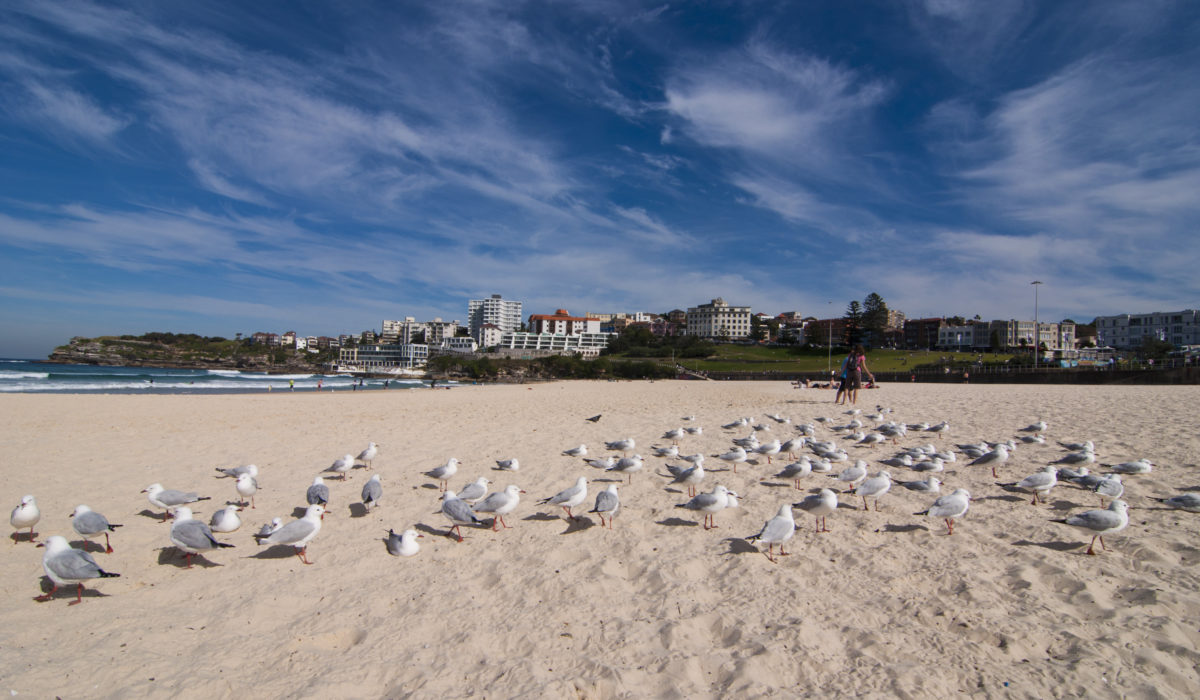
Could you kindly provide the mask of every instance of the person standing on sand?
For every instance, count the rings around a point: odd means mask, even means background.
[[[850,404],[856,404],[858,391],[862,385],[862,377],[864,373],[874,382],[874,376],[867,367],[865,361],[865,350],[860,343],[852,349],[843,366],[843,374],[844,378],[841,391],[845,393]]]
[[[289,389],[294,392],[294,379],[289,379]]]

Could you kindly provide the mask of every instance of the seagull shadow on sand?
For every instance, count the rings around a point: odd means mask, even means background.
[[[187,568],[188,564],[183,552],[174,546],[161,548],[157,563],[160,565],[171,565],[177,568]],[[207,560],[203,555],[197,554],[192,557],[192,562],[193,566],[198,566],[202,568],[207,568],[220,567],[224,565]]]
[[[360,518],[368,516],[369,511],[365,505],[361,503],[354,503],[349,506],[350,518]]]
[[[14,544],[23,541],[33,543],[37,542],[36,538],[38,533],[20,532],[13,532],[10,536]]]
[[[758,483],[763,486],[772,487],[792,487],[794,484],[787,482],[761,481]]]
[[[626,479],[622,478],[596,478],[591,481],[597,482],[610,483],[626,483]]]
[[[37,601],[40,602],[51,602],[56,599],[68,599],[69,595],[75,595],[79,588],[74,584],[67,584],[69,585],[60,586],[50,601]],[[85,587],[82,592],[82,598],[102,598],[111,596],[93,588]],[[41,576],[39,582],[39,588],[43,594],[49,593],[53,586],[53,582],[46,576]]]
[[[890,533],[906,533],[922,530],[929,531],[928,527],[921,525],[911,524],[903,525],[887,524],[882,528],[875,530],[875,532]]]
[[[596,525],[591,519],[578,516],[576,520],[567,520],[568,526],[561,534],[566,535],[588,530]]]
[[[427,535],[434,536],[440,536],[445,533],[445,529],[439,529],[424,523],[418,523],[413,526],[413,528]],[[388,538],[384,537],[385,541]]]
[[[557,514],[552,513],[538,512],[525,517],[521,520],[530,521],[539,521],[543,522],[559,520],[561,516]]]
[[[1033,546],[1049,549],[1060,552],[1064,552],[1081,548],[1085,545],[1081,542],[1067,542],[1061,541],[1039,542],[1035,542],[1027,540],[1021,540],[1011,543],[1015,546],[1020,546],[1024,547]]]
[[[728,550],[723,554],[732,555],[739,555],[744,554],[759,553],[759,549],[755,546],[743,538],[734,537],[724,538],[723,542],[728,543]]]
[[[168,519],[164,517],[164,514],[148,509],[143,509],[137,513],[137,515],[149,518],[157,521],[161,523],[167,521]]]
[[[669,517],[656,522],[656,524],[674,527],[695,527],[701,525],[698,522],[676,517]]]
[[[1004,495],[1002,496],[994,496],[972,497],[971,501],[1003,501],[1013,503],[1028,501],[1027,497],[1015,495]],[[1015,487],[1007,487],[1011,489]]]
[[[285,559],[296,556],[296,548],[288,544],[277,544],[269,547],[252,555],[249,555],[244,558],[251,558],[263,560],[272,560]]]

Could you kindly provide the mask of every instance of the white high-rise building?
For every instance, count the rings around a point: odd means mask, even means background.
[[[751,311],[749,306],[731,306],[720,297],[710,303],[687,309],[687,334],[709,339],[740,339],[749,336]]]
[[[493,294],[490,298],[479,300],[469,300],[468,309],[469,328],[471,336],[483,344],[479,336],[481,328],[486,324],[492,324],[504,332],[514,332],[519,330],[522,322],[522,302],[503,300],[500,294]]]

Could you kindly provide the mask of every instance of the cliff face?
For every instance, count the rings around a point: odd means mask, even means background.
[[[308,358],[291,351],[273,351],[257,346],[245,346],[234,343],[208,344],[213,347],[201,345],[170,345],[133,339],[111,338],[87,338],[77,337],[71,339],[69,344],[55,349],[48,358],[49,362],[65,364],[83,364],[113,366],[138,366],[189,369],[232,369],[269,372],[303,372],[319,369]]]

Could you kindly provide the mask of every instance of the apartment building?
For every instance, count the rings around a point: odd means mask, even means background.
[[[480,329],[486,324],[492,324],[504,332],[515,332],[520,328],[522,316],[522,302],[518,301],[504,300],[500,294],[493,294],[490,298],[479,300],[469,300],[468,307],[468,320],[470,335],[476,339],[482,345],[487,346],[480,337]]]
[[[749,337],[751,310],[750,306],[732,306],[719,297],[709,303],[687,309],[686,323],[687,333],[708,339],[741,339]]]
[[[571,316],[566,309],[557,309],[554,314],[535,314],[530,316],[528,326],[530,334],[550,334],[577,335],[585,333],[597,334],[601,332],[601,320],[585,316]]]
[[[1123,314],[1097,317],[1095,323],[1098,346],[1110,346],[1117,349],[1133,349],[1139,347],[1147,337],[1171,343],[1177,347],[1200,344],[1200,311],[1189,309],[1179,311],[1157,312],[1138,314]]]

